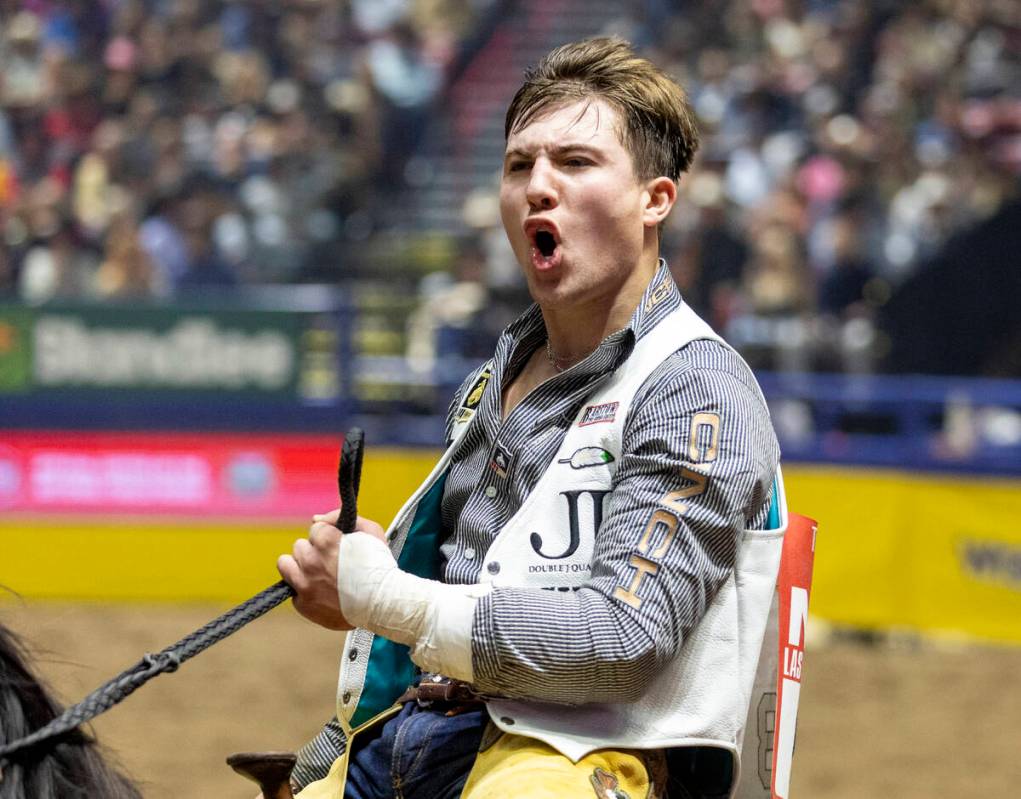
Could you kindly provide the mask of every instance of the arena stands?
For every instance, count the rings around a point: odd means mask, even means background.
[[[1021,169],[1018,39],[1008,0],[855,3],[846,1],[716,0],[709,2],[590,0],[379,0],[258,2],[66,2],[5,2],[0,10],[0,216],[3,232],[0,293],[32,305],[54,298],[164,298],[249,284],[326,283],[348,285],[371,309],[381,281],[413,294],[424,274],[451,272],[458,253],[469,247],[483,259],[475,279],[494,311],[485,317],[490,334],[523,302],[514,267],[499,236],[492,203],[502,147],[502,111],[523,68],[556,42],[609,32],[629,38],[688,85],[704,131],[704,144],[666,238],[671,264],[689,299],[762,368],[863,372],[889,366],[890,334],[919,316],[886,320],[882,308],[941,254],[947,240],[1010,208]],[[403,350],[403,322],[391,315],[387,351]],[[968,362],[977,373],[1011,373],[1003,360]],[[1016,310],[995,332],[1017,335]],[[434,276],[424,289],[424,304],[445,278]],[[457,330],[441,347],[458,347]],[[980,268],[1005,270],[995,259]]]

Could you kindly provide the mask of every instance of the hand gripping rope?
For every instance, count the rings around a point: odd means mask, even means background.
[[[44,726],[27,736],[0,746],[0,765],[12,754],[26,750],[47,740],[67,733],[116,705],[155,676],[165,672],[173,672],[183,663],[295,595],[293,588],[281,580],[218,617],[179,641],[156,654],[146,653],[139,662],[107,682]],[[360,480],[364,441],[363,430],[353,427],[344,438],[338,470],[338,487],[342,504],[338,526],[344,534],[354,531],[357,517],[357,496]]]

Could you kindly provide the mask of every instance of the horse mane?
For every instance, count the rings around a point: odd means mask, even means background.
[[[79,728],[9,755],[1,764],[0,799],[141,799],[141,793],[127,778],[106,762],[94,738]],[[0,623],[0,745],[20,739],[43,726],[61,713],[63,709],[38,677],[31,671],[25,645],[17,635]]]

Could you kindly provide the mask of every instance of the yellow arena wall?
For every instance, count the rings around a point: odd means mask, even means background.
[[[831,622],[878,629],[905,628],[1007,642],[1021,641],[1021,480],[810,465],[790,465],[784,470],[791,509],[819,520],[812,602],[812,614]],[[277,555],[289,551],[294,538],[304,535],[311,518],[266,522],[255,519],[169,519],[153,517],[13,516],[0,517],[0,583],[26,599],[236,603],[278,579],[274,566]],[[382,521],[392,517],[431,467],[437,453],[425,450],[375,449],[366,459],[361,484],[360,513]]]
[[[305,536],[313,513],[325,512],[331,508],[309,508],[308,518],[264,521],[256,517],[231,519],[98,516],[0,516],[0,583],[23,597],[105,601],[238,602],[279,579],[275,566],[276,557],[290,550],[295,538]],[[434,464],[437,453],[423,450],[389,450],[377,448],[366,459],[362,470],[358,513],[381,521],[391,519]]]
[[[814,614],[832,622],[880,629],[903,628],[1007,642],[1021,641],[1021,480],[964,475],[911,473],[889,470],[797,466],[786,469],[790,507],[819,521],[811,608]]]

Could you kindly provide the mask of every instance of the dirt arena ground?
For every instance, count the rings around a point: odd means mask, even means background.
[[[1021,648],[871,645],[834,639],[811,646],[807,655],[791,795],[800,799],[1006,799],[1021,795]],[[184,665],[179,672],[159,677],[95,722],[95,732],[151,799],[251,799],[254,788],[224,765],[224,757],[235,751],[294,748],[314,733],[329,713],[335,684],[338,643],[336,636],[305,623],[290,608],[278,609]],[[75,701],[148,651],[159,651],[223,611],[214,607],[81,606],[6,602],[0,605],[0,618],[29,641],[40,669],[64,701]]]

